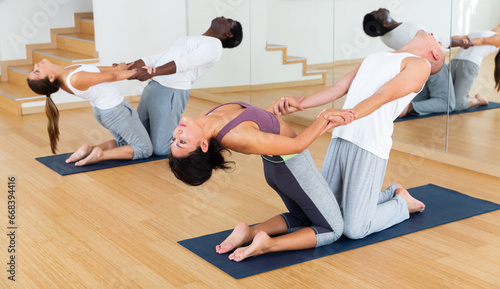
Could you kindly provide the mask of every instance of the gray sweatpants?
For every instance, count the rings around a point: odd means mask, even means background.
[[[367,151],[348,141],[338,138],[332,138],[321,171],[339,203],[344,219],[344,235],[352,239],[359,239],[397,224],[409,218],[409,214],[406,201],[400,195],[394,195],[397,188],[397,184],[392,185],[383,191],[380,191],[383,181],[387,165],[387,161]]]
[[[288,231],[292,232],[305,227],[309,227],[313,229],[316,234],[317,241],[316,246],[317,247],[333,243],[341,237],[344,225],[339,207],[328,185],[317,168],[308,150],[305,151],[289,159],[278,156],[262,156],[265,176],[268,183],[278,194],[282,199],[289,212],[281,214],[287,224]]]
[[[455,99],[453,85],[448,66],[444,64],[441,70],[434,75],[430,75],[422,90],[411,102],[416,114],[423,115],[434,113],[445,113],[449,111],[452,112],[455,108]]]
[[[451,71],[455,93],[456,103],[455,111],[460,111],[468,109],[469,105],[469,102],[467,97],[477,77],[480,68],[477,64],[467,60],[457,59],[452,59],[450,63]]]
[[[131,145],[134,151],[134,155],[133,159],[141,159],[150,157],[153,152],[153,146],[146,130],[140,121],[136,110],[124,99],[121,104],[115,107],[108,109],[101,109],[93,107],[94,116],[98,122],[112,133],[118,146]]]
[[[153,146],[154,154],[159,155],[170,155],[170,144],[173,132],[179,123],[182,114],[187,104],[190,92],[190,90],[182,90],[166,87],[153,80],[145,87],[143,92],[137,109],[140,119],[150,136]]]

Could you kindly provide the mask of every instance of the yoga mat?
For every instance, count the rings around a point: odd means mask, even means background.
[[[131,160],[112,160],[104,161],[89,165],[85,166],[75,166],[75,163],[70,163],[68,164],[64,161],[73,153],[69,153],[65,154],[55,155],[49,156],[36,158],[39,162],[61,175],[67,175],[85,172],[98,170],[128,165],[163,159],[167,158],[169,156],[158,156],[154,155],[150,157],[145,159]]]
[[[237,279],[286,266],[304,262],[379,242],[418,231],[500,209],[500,205],[487,201],[471,197],[457,192],[431,184],[407,190],[415,197],[424,202],[426,206],[425,210],[421,213],[412,214],[408,220],[380,232],[375,233],[358,240],[352,240],[343,236],[335,243],[322,247],[297,251],[276,252],[249,258],[237,263],[228,259],[229,253],[220,255],[215,252],[215,246],[219,244],[230,234],[231,230],[180,241],[178,243],[233,277]]]
[[[484,106],[475,106],[469,109],[457,112],[453,112],[449,114],[451,115],[480,111],[491,109],[500,108],[500,103],[493,102],[489,102],[489,104]],[[418,116],[420,115],[411,114],[407,115],[402,118],[398,118],[393,122],[398,122],[403,121],[417,119],[436,116],[442,115],[446,115],[446,113],[435,113],[426,115]]]

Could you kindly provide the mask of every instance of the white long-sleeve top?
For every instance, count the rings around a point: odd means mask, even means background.
[[[155,76],[153,79],[162,85],[167,87],[186,90],[191,89],[192,84],[198,79],[220,60],[223,48],[220,40],[214,37],[199,35],[201,36],[190,36],[184,37],[178,40],[168,49],[156,55],[142,58],[146,66],[152,66],[159,67],[169,62],[174,61],[176,65],[176,73],[168,75]]]

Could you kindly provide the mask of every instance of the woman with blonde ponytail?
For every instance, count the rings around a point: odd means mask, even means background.
[[[44,59],[35,65],[27,80],[30,87],[34,92],[47,96],[45,109],[48,119],[48,130],[52,152],[56,153],[59,136],[59,112],[50,95],[61,89],[69,93],[90,101],[97,121],[112,133],[115,139],[103,143],[95,146],[84,144],[67,159],[67,163],[75,162],[76,167],[112,159],[137,159],[146,158],[152,155],[152,143],[146,130],[140,121],[136,111],[124,98],[118,89],[110,82],[128,79],[134,74],[136,70],[127,70],[133,63],[128,65],[124,63],[111,67],[84,65],[72,65],[65,68],[52,63],[48,59]]]

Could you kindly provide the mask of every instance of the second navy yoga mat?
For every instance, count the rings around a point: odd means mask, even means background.
[[[451,115],[466,113],[480,111],[491,109],[500,108],[500,103],[493,102],[489,102],[489,104],[485,106],[475,106],[469,109],[457,112],[453,112],[449,114]],[[410,114],[405,116],[401,118],[397,118],[394,122],[399,122],[409,120],[418,119],[442,115],[446,115],[446,113],[432,113],[434,114],[430,114],[419,116],[420,115]]]
[[[158,156],[154,155],[149,158],[136,160],[112,160],[104,161],[94,164],[79,167],[72,163],[67,164],[65,161],[72,153],[65,154],[55,155],[49,156],[36,158],[39,162],[61,175],[67,175],[85,172],[98,170],[128,165],[151,161],[164,159],[169,156]]]

